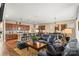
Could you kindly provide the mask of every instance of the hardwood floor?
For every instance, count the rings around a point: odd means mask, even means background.
[[[6,55],[10,55],[11,56],[16,55],[13,53],[15,53],[13,49],[16,47],[16,40],[9,40],[5,42],[5,50],[4,54]]]
[[[37,56],[38,52],[38,51],[30,47],[29,47],[28,51],[27,48],[21,50],[16,47],[17,40],[9,40],[7,41],[3,44],[1,42],[0,46],[1,50],[0,48],[0,56]]]
[[[5,48],[4,55],[7,56],[36,56],[38,53],[39,52],[34,49],[30,47],[28,51],[27,48],[21,50],[16,47],[17,40],[8,40],[5,44]]]

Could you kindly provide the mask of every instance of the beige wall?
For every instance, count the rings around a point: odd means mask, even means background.
[[[79,35],[78,24],[79,20],[77,20],[76,23],[76,37],[78,40],[79,42]]]
[[[75,37],[76,35],[76,20],[71,20],[67,21],[63,21],[56,23],[59,24],[67,24],[67,28],[69,28],[73,30],[72,36]]]
[[[55,32],[54,31],[55,24],[54,23],[52,24],[46,24],[45,27],[46,25],[45,30],[46,28],[45,32],[51,33]]]
[[[54,23],[48,24],[39,24],[41,25],[45,25],[45,32],[52,33],[54,32],[54,29],[56,24],[61,24],[59,25],[63,24],[67,24],[67,28],[69,28],[73,29],[72,37],[73,35],[75,38],[76,34],[76,20],[70,20],[68,21],[62,21]],[[60,27],[59,27],[60,29],[62,28]]]

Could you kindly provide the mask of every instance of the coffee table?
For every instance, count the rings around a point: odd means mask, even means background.
[[[40,41],[36,41],[36,43],[34,45],[32,41],[26,41],[26,44],[30,47],[38,51],[46,47],[47,44],[39,42]]]

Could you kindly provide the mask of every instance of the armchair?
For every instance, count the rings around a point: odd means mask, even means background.
[[[63,55],[66,56],[79,56],[79,50],[78,46],[79,42],[78,44],[77,39],[73,38],[72,39],[71,38],[65,48]]]

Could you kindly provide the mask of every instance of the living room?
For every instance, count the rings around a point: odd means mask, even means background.
[[[30,4],[32,3],[26,4],[28,3],[24,4],[20,3],[21,4],[15,3],[16,4],[9,3],[5,3],[4,15],[3,19],[4,19],[3,23],[5,28],[4,29],[5,33],[4,34],[4,41],[6,48],[6,53],[4,53],[4,55],[17,56],[61,56],[66,55],[64,56],[74,55],[78,55],[78,53],[74,54],[72,50],[72,54],[69,54],[69,51],[68,54],[66,54],[67,50],[65,53],[66,46],[70,45],[72,49],[75,44],[73,43],[70,44],[69,42],[74,41],[78,41],[78,14],[77,9],[78,11],[78,6],[79,4],[68,4],[60,3],[62,4],[57,3],[55,4],[49,3],[51,4],[45,3],[47,4],[42,3]],[[76,48],[75,49],[76,51]]]

